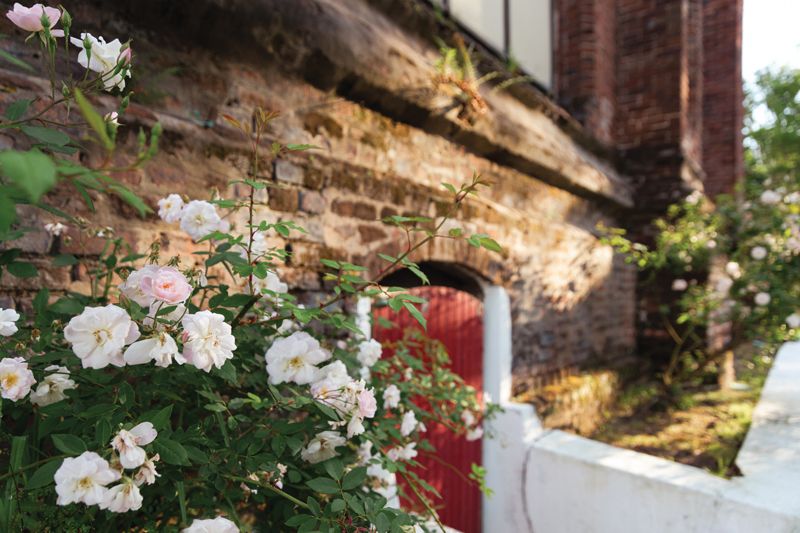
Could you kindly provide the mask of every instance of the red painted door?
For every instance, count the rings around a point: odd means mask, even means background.
[[[443,498],[434,503],[444,524],[466,533],[479,533],[481,529],[481,496],[477,486],[465,479],[471,470],[472,463],[481,465],[481,440],[468,442],[463,436],[457,437],[440,425],[429,424],[426,437],[437,450],[438,461],[422,453],[416,458],[422,466],[417,473],[439,491]],[[428,286],[409,289],[411,293],[425,298],[428,303],[421,309],[427,321],[427,336],[443,342],[452,361],[452,370],[478,391],[482,391],[483,386],[482,375],[483,347],[482,302],[468,293],[447,287]],[[391,329],[380,328],[376,319],[373,333],[376,339],[382,342],[399,340],[405,329],[410,327],[421,328],[407,312],[394,313],[390,308],[374,308],[375,317],[382,317],[394,323],[395,327]]]

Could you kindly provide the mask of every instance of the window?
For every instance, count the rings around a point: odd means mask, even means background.
[[[540,85],[550,89],[552,76],[551,7],[551,0],[433,0],[434,4],[442,8],[468,31],[499,54],[511,58]]]

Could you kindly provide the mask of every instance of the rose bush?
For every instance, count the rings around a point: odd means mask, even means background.
[[[427,423],[443,424],[456,433],[479,438],[482,421],[497,408],[481,404],[475,391],[449,370],[447,355],[439,344],[414,331],[390,347],[369,339],[363,319],[347,310],[369,297],[425,321],[417,307],[423,301],[398,287],[385,287],[366,277],[363,266],[323,259],[331,294],[317,307],[304,307],[288,291],[276,270],[289,254],[270,240],[304,230],[290,221],[269,219],[262,208],[270,183],[259,177],[259,168],[284,152],[314,147],[264,141],[273,114],[255,109],[252,126],[228,119],[251,144],[249,177],[231,184],[247,190],[245,197],[192,198],[175,190],[158,202],[158,216],[186,232],[197,244],[192,257],[162,257],[157,242],[147,250],[134,250],[110,228],[97,228],[90,221],[48,206],[46,193],[55,187],[73,187],[93,210],[93,194],[114,194],[146,215],[154,211],[113,176],[139,168],[155,155],[161,127],[139,135],[139,151],[133,165],[113,168],[109,163],[129,97],[120,94],[133,70],[130,44],[82,33],[80,39],[70,37],[73,21],[67,10],[16,5],[7,17],[38,41],[52,86],[50,97],[12,102],[0,127],[32,145],[29,150],[0,152],[0,275],[35,277],[38,271],[13,244],[30,229],[16,224],[16,206],[40,209],[54,220],[41,225],[56,240],[85,236],[105,241],[100,256],[57,255],[50,267],[63,268],[83,264],[91,276],[90,294],[38,292],[27,309],[0,309],[0,391],[2,395],[3,497],[0,501],[0,528],[4,531],[277,531],[397,531],[438,521],[429,496],[436,491],[412,468],[419,453],[436,453],[424,437]],[[379,276],[402,266],[428,281],[411,258],[416,250],[436,238],[466,239],[471,245],[497,251],[500,247],[486,235],[467,235],[453,226],[442,236],[445,218],[393,216],[384,221],[408,234],[408,248],[397,257],[381,256],[387,264]],[[69,53],[69,41],[80,48],[76,59],[87,71],[82,80],[57,76],[56,56]],[[450,217],[483,182],[476,177],[459,188],[444,184],[451,195]],[[88,135],[106,154],[100,167],[83,166],[78,156]],[[105,91],[119,95],[119,105],[102,116],[90,102],[91,95]],[[83,121],[66,127],[53,118],[58,108],[75,105]],[[396,508],[396,491],[407,490],[414,514]],[[482,470],[475,467],[469,477],[482,487]]]
[[[654,242],[649,246],[629,240],[622,229],[606,229],[606,241],[644,270],[656,273],[666,273],[674,278],[672,286],[677,301],[674,307],[662,306],[663,319],[675,343],[671,359],[663,370],[662,378],[667,385],[693,379],[704,370],[717,368],[720,359],[734,348],[753,343],[771,353],[781,342],[796,339],[800,331],[800,202],[800,98],[800,72],[784,70],[776,73],[764,72],[759,79],[750,107],[764,114],[764,120],[757,124],[750,118],[746,144],[746,175],[733,194],[717,196],[713,202],[697,191],[669,208],[666,216],[655,221],[656,233]],[[710,348],[704,332],[717,326],[725,326],[724,343]]]

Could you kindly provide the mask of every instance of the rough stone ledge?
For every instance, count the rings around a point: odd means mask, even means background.
[[[434,66],[438,53],[431,45],[403,31],[382,13],[365,1],[303,0],[200,0],[164,3],[157,0],[105,0],[106,16],[112,17],[115,13],[137,27],[151,30],[153,39],[171,47],[177,39],[181,46],[198,45],[229,57],[256,65],[278,61],[284,71],[291,72],[323,90],[330,90],[373,109],[390,118],[441,135],[462,145],[471,152],[534,177],[585,198],[626,208],[633,207],[632,190],[627,180],[605,161],[580,144],[543,109],[528,106],[507,92],[484,94],[492,110],[471,124],[457,118],[451,102],[443,97],[433,86]]]

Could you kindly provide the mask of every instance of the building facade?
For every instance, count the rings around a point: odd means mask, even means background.
[[[742,171],[741,135],[742,103],[740,76],[741,0],[471,0],[430,3],[413,0],[197,0],[190,3],[151,0],[73,1],[67,7],[81,26],[72,31],[116,32],[106,38],[133,38],[135,98],[120,128],[121,161],[135,148],[137,128],[159,122],[165,127],[159,155],[142,171],[121,177],[151,204],[170,192],[185,191],[205,199],[215,190],[236,194],[226,184],[248,173],[247,145],[222,118],[223,114],[248,122],[257,106],[281,112],[269,134],[282,142],[315,144],[321,148],[277,159],[259,176],[272,183],[259,215],[266,220],[295,219],[308,233],[273,241],[290,249],[292,258],[277,269],[301,300],[312,304],[323,287],[319,258],[347,260],[378,270],[377,252],[396,253],[405,237],[379,220],[394,214],[441,215],[446,193],[440,183],[463,183],[478,171],[494,185],[458,213],[455,223],[471,232],[489,233],[505,248],[499,255],[450,240],[435,241],[416,259],[454,268],[479,282],[501,285],[510,295],[513,330],[513,384],[516,392],[535,390],[591,368],[607,366],[636,357],[637,299],[636,270],[599,242],[597,223],[640,230],[646,221],[693,188],[704,188],[710,195],[729,190]],[[497,91],[481,87],[489,111],[469,121],[462,118],[452,97],[437,89],[435,65],[440,56],[435,38],[451,39],[454,31],[463,31],[481,70],[502,70],[509,54],[534,81]],[[153,216],[144,220],[113,199],[97,197],[97,213],[88,213],[75,193],[65,190],[53,202],[112,228],[142,248],[159,241],[163,256],[180,256],[191,263],[194,244]],[[38,264],[54,253],[98,254],[98,241],[76,236],[56,249],[48,234],[32,232],[18,245]],[[0,70],[4,102],[43,92],[47,82],[4,64]],[[43,269],[47,286],[58,291],[86,287],[86,271],[66,267]],[[31,281],[4,277],[0,282],[4,305],[25,306],[36,287]],[[32,62],[34,49],[8,42],[8,51]],[[0,134],[1,145],[11,148],[19,140]],[[22,213],[25,224],[38,225],[37,215]],[[95,102],[102,109],[115,107],[111,97]],[[88,148],[82,158],[101,157]]]

